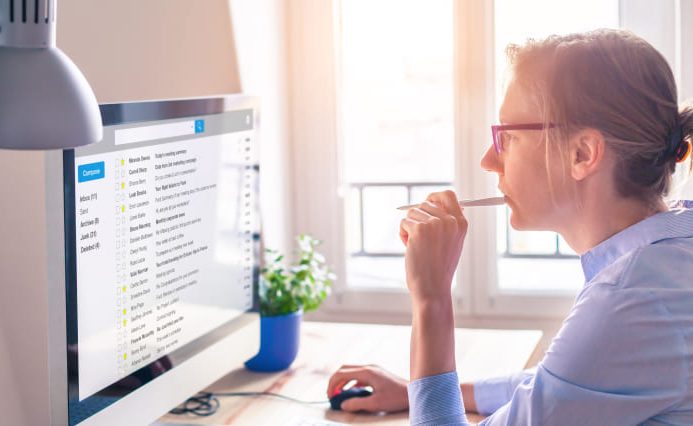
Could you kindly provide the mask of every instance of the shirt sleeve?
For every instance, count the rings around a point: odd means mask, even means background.
[[[474,396],[477,412],[483,415],[489,415],[493,413],[511,400],[513,394],[518,385],[529,382],[535,375],[536,369],[532,368],[511,375],[491,378],[477,381],[473,384],[474,390]]]
[[[610,424],[640,424],[676,407],[686,395],[687,365],[685,340],[680,330],[672,323],[668,312],[658,299],[647,292],[610,291],[607,285],[599,285],[589,291],[578,302],[555,338],[533,377],[517,386],[508,402],[483,421],[481,425],[560,424],[601,425]]]
[[[459,380],[456,372],[450,372],[442,374],[426,377],[413,381],[408,386],[408,393],[410,408],[410,425],[421,426],[462,425],[469,425],[466,418],[459,385]]]

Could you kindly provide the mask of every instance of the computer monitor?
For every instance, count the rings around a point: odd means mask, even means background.
[[[236,367],[257,350],[257,325],[250,327],[259,262],[257,100],[246,96],[101,105],[105,137],[99,144],[63,151],[67,341],[68,409],[69,424],[143,424],[153,421],[172,407]]]

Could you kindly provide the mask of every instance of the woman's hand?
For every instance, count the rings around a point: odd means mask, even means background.
[[[468,226],[453,191],[431,193],[425,202],[418,207],[410,209],[400,225],[400,236],[406,247],[405,260],[407,283],[412,299],[412,318],[411,363],[410,376],[411,380],[455,371],[454,346],[454,318],[451,291],[452,279],[460,257]]]
[[[360,366],[356,365],[344,365],[330,377],[327,392],[329,398],[340,391],[344,385],[353,380],[357,381],[356,386],[369,386],[373,388],[373,393],[370,397],[352,398],[344,401],[341,406],[343,411],[392,412],[402,411],[408,409],[407,381],[375,365]]]
[[[449,300],[452,279],[460,257],[468,226],[455,194],[452,190],[430,194],[425,202],[418,207],[410,209],[400,224],[400,238],[406,247],[405,260],[407,283],[414,303],[437,302]]]

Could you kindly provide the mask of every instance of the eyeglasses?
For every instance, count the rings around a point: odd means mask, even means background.
[[[503,131],[518,130],[542,130],[555,127],[555,124],[551,123],[526,123],[524,124],[493,125],[491,127],[494,147],[497,153],[500,154],[506,142]]]

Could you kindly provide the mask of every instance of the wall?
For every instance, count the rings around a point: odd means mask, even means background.
[[[206,0],[199,2],[184,0],[59,0],[57,15],[57,45],[66,52],[80,68],[92,86],[100,103],[205,96],[240,92],[228,0]]]
[[[263,210],[263,219],[264,241],[267,247],[278,249],[285,253],[291,253],[294,235],[302,230],[292,230],[291,204],[293,199],[292,192],[289,133],[287,65],[286,8],[289,3],[282,0],[230,0],[240,73],[241,84],[245,93],[259,96],[261,101],[260,120],[261,205]]]
[[[0,411],[2,415],[2,424],[13,425],[34,425],[47,424],[50,417],[48,406],[49,385],[47,380],[49,359],[47,350],[48,340],[48,298],[46,290],[48,279],[46,260],[46,227],[44,154],[39,152],[9,152],[0,150],[0,197],[3,207],[0,222],[0,313]]]

